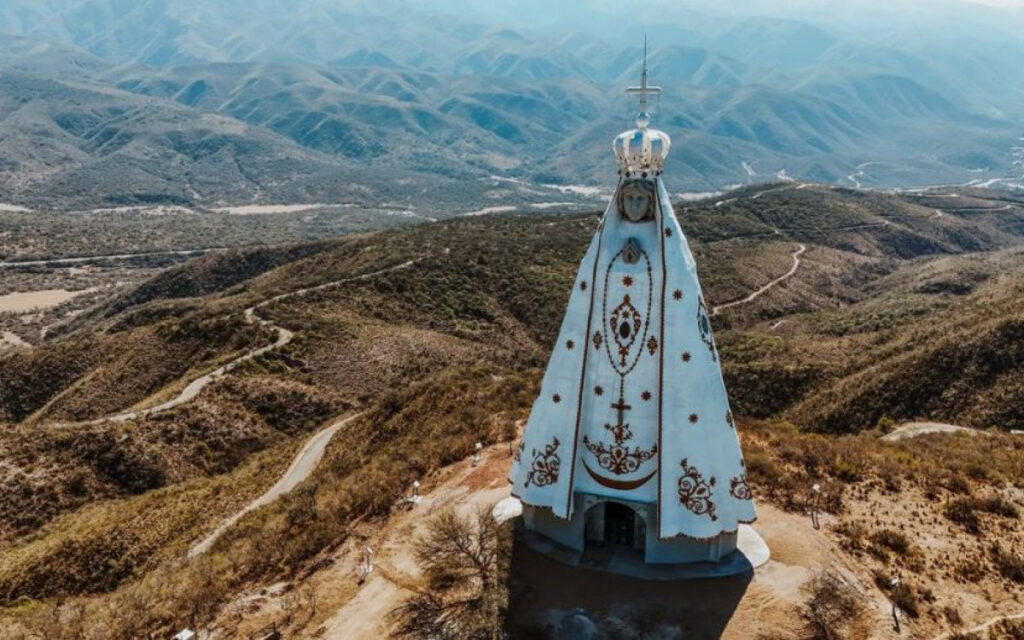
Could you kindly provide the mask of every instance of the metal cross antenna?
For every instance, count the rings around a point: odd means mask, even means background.
[[[639,108],[642,115],[647,116],[647,108],[648,106],[647,95],[658,95],[662,93],[662,88],[659,86],[648,86],[647,81],[648,72],[647,61],[647,40],[645,35],[644,45],[643,66],[641,76],[641,85],[627,88],[627,94],[636,94],[640,96]]]

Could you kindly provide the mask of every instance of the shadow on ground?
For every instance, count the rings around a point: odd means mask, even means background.
[[[568,566],[528,548],[519,534],[515,543],[510,574],[510,609],[508,619],[508,630],[514,639],[613,640],[649,637],[699,639],[720,637],[739,605],[753,577],[753,573],[725,578],[701,579],[676,581],[636,579],[596,570]]]

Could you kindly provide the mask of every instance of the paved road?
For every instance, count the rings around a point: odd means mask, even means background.
[[[745,298],[720,305],[714,306],[712,310],[712,315],[716,315],[721,311],[733,307],[749,303],[753,301],[773,287],[793,276],[799,268],[800,264],[800,257],[807,249],[806,245],[800,244],[798,249],[792,255],[794,263],[788,272],[755,291]]]
[[[329,442],[340,428],[361,415],[355,414],[332,424],[318,432],[308,440],[296,456],[285,474],[265,493],[225,520],[210,535],[189,549],[187,556],[193,558],[206,552],[223,533],[249,512],[272,502],[291,491],[309,476],[319,463]]]

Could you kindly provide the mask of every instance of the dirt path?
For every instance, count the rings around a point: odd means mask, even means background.
[[[274,501],[291,491],[309,476],[319,463],[329,442],[340,428],[361,415],[355,414],[334,423],[318,432],[310,438],[296,456],[285,474],[265,493],[251,502],[242,509],[222,522],[210,535],[189,549],[187,557],[192,558],[205,553],[223,533],[249,512]]]
[[[701,581],[647,582],[599,572],[581,571],[520,551],[514,568],[544,599],[529,602],[516,613],[556,621],[577,606],[589,606],[595,611],[648,610],[651,603],[660,603],[696,637],[752,638],[765,629],[791,628],[793,616],[807,597],[801,586],[823,567],[838,572],[869,597],[872,638],[891,639],[887,600],[871,589],[869,577],[860,575],[825,530],[815,530],[806,515],[789,513],[762,502],[757,529],[772,549],[772,559],[750,578]],[[305,620],[294,628],[283,629],[287,637],[329,640],[375,640],[390,636],[389,612],[422,586],[415,560],[413,541],[423,532],[430,516],[449,506],[465,514],[500,502],[511,493],[505,477],[512,458],[506,442],[485,449],[477,468],[468,460],[459,461],[423,479],[422,498],[418,504],[397,503],[387,521],[359,523],[346,543],[316,564],[321,568],[292,585],[291,589],[316,593],[317,611],[297,616]],[[250,595],[239,598],[246,603],[246,619],[241,627],[231,613],[238,609],[227,605],[210,638],[245,637],[243,632],[281,621],[283,596],[268,594],[268,587],[254,587]],[[368,544],[375,552],[374,568],[362,586],[357,583],[361,553]],[[714,635],[699,635],[705,629],[714,629]],[[521,593],[516,607],[524,606]]]
[[[755,291],[745,298],[720,305],[714,306],[712,310],[712,315],[716,315],[721,311],[733,307],[749,303],[753,301],[772,288],[793,276],[799,268],[801,263],[800,257],[807,249],[806,245],[800,244],[798,249],[792,255],[794,263],[788,272],[777,278]]]
[[[937,433],[967,433],[971,435],[988,435],[986,432],[974,429],[950,424],[931,422],[914,422],[904,424],[879,439],[890,443],[923,435]]]
[[[1005,621],[1012,621],[1024,619],[1024,612],[1020,613],[1011,615],[1002,615],[994,617],[987,621],[978,625],[967,629],[963,629],[956,632],[950,632],[943,635],[935,640],[950,640],[955,634],[959,637],[968,636],[972,634],[981,634],[1000,622]]]
[[[492,505],[509,496],[510,488],[505,478],[511,459],[506,442],[483,450],[479,466],[473,467],[468,459],[443,470],[429,483],[438,482],[434,488],[423,493],[419,503],[399,512],[369,541],[376,551],[374,570],[356,595],[333,612],[314,635],[325,640],[376,640],[389,634],[387,613],[400,604],[420,583],[412,542],[423,532],[430,516],[446,508],[455,508],[458,513],[468,515],[479,509],[490,509]]]
[[[23,261],[0,261],[0,268],[13,267],[79,264],[99,260],[121,260],[148,257],[171,256],[186,256],[199,255],[211,252],[227,250],[227,247],[212,247],[212,248],[150,252],[86,256]]]
[[[152,415],[162,413],[191,401],[208,385],[245,362],[252,360],[268,352],[281,348],[292,341],[294,333],[259,317],[256,310],[275,302],[342,285],[346,283],[368,279],[387,273],[408,268],[419,260],[411,260],[404,263],[369,273],[342,279],[311,287],[304,288],[272,297],[244,310],[244,319],[250,323],[258,323],[275,331],[277,335],[274,343],[249,351],[228,363],[189,382],[178,395],[167,401],[149,408],[119,413],[85,421],[66,423],[60,423],[55,426],[66,427],[92,425],[108,422],[125,422]]]

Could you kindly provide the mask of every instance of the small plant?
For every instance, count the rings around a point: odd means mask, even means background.
[[[978,534],[981,530],[981,523],[976,512],[980,511],[1011,519],[1016,519],[1020,517],[1019,509],[1012,503],[999,496],[994,496],[987,498],[969,497],[954,499],[946,505],[945,512],[947,518],[964,526],[968,532]]]
[[[848,550],[853,551],[862,551],[865,547],[865,539],[867,536],[867,529],[863,524],[856,522],[842,522],[835,527],[835,531],[842,536],[842,546]]]
[[[973,501],[968,498],[961,498],[950,501],[946,506],[944,510],[944,514],[948,519],[961,525],[970,533],[977,534],[981,532],[981,523],[975,511],[975,507]]]
[[[993,545],[991,551],[992,560],[996,568],[1002,576],[1017,583],[1024,583],[1024,556],[1019,555],[1010,550],[1005,550],[1001,545]]]
[[[865,610],[861,595],[850,585],[834,574],[825,572],[814,577],[809,585],[810,596],[804,607],[803,613],[806,637],[815,640],[838,640],[855,636]]]
[[[957,608],[948,605],[942,608],[942,614],[950,625],[957,627],[961,625],[963,621],[960,613]]]
[[[1020,620],[1015,620],[1005,619],[1000,621],[993,626],[993,632],[990,637],[1004,638],[1007,640],[1024,640],[1024,621]]]
[[[912,545],[908,537],[904,533],[890,529],[883,529],[878,531],[873,532],[870,537],[872,543],[901,555],[909,555],[912,551]]]
[[[876,570],[873,574],[874,581],[877,587],[885,593],[896,606],[911,618],[917,618],[920,614],[919,602],[921,598],[917,588],[903,579],[897,585],[893,585],[891,577],[884,572]]]

